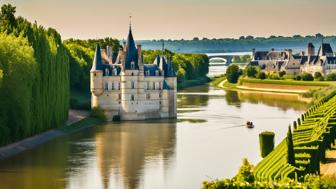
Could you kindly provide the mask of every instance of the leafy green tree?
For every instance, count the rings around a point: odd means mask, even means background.
[[[246,76],[251,78],[255,78],[258,72],[257,67],[253,66],[247,66],[244,70],[244,75],[246,75]]]
[[[236,65],[231,65],[227,68],[226,72],[226,76],[227,80],[231,83],[237,83],[238,80],[240,75],[241,75],[241,72],[238,66]]]
[[[16,22],[15,15],[16,11],[16,7],[15,7],[10,4],[5,4],[1,7],[0,24],[1,25],[9,27],[15,26]]]
[[[267,76],[265,72],[260,71],[260,73],[259,71],[256,77],[258,79],[262,79],[262,80],[267,78]]]
[[[290,165],[295,166],[295,159],[294,146],[292,136],[291,128],[289,126],[286,140],[287,144],[287,163],[292,164]]]

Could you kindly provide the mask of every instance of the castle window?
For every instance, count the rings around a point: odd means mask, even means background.
[[[135,64],[133,60],[131,63],[131,69],[134,69],[135,68]]]
[[[132,71],[131,76],[134,76],[134,73]]]
[[[155,90],[155,82],[153,82],[153,90]]]
[[[118,94],[118,99],[121,99],[121,94]]]
[[[96,76],[96,73],[94,73],[94,76]]]
[[[112,90],[114,90],[114,82],[112,82]]]
[[[118,84],[118,90],[120,90],[120,83],[116,83]]]
[[[105,90],[108,90],[108,82],[105,82]]]
[[[134,95],[131,95],[131,101],[134,101]]]
[[[109,76],[109,71],[106,67],[105,72],[105,76]]]
[[[149,86],[150,86],[149,82],[147,82],[147,90],[149,90]]]
[[[118,76],[117,75],[117,69],[115,67],[114,71],[114,75]]]
[[[150,98],[150,94],[147,94],[146,97],[147,100],[151,99]]]
[[[131,88],[134,89],[135,87],[134,81],[132,81],[131,84]]]
[[[147,77],[148,76],[150,75],[150,71],[148,69],[146,72]]]
[[[156,70],[155,75],[158,76],[159,76],[159,70]]]

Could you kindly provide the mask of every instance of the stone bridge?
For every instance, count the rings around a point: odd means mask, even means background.
[[[234,57],[238,57],[246,55],[248,55],[252,56],[252,52],[234,52],[230,53],[206,53],[206,54],[210,60],[213,59],[223,59],[225,61],[225,65],[229,65],[231,64]]]

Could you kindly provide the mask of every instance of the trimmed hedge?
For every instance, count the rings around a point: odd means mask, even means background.
[[[259,136],[260,151],[261,155],[262,158],[266,157],[269,153],[273,151],[274,147],[274,136],[275,136],[274,132],[265,131],[265,132],[260,133]]]

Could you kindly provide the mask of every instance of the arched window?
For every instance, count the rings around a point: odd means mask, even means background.
[[[134,101],[135,97],[134,99],[134,95],[131,95],[131,101]]]
[[[133,80],[131,83],[131,88],[134,89],[135,88],[135,84]]]

